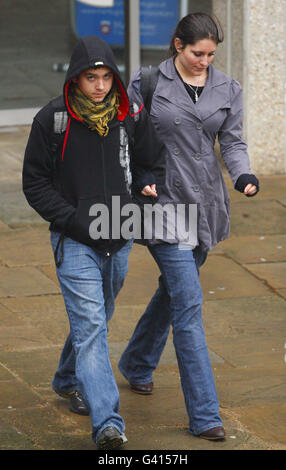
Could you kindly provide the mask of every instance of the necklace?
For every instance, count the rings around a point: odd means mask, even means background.
[[[198,85],[195,90],[193,87],[193,86],[187,83],[187,85],[191,88],[195,95],[195,102],[197,102],[199,97],[198,96],[198,92],[197,94],[198,89]]]

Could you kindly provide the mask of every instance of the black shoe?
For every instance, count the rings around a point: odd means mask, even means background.
[[[124,433],[120,433],[115,427],[109,426],[104,429],[99,436],[96,443],[99,450],[104,450],[115,449],[120,448],[123,444],[127,442],[127,439]]]
[[[198,437],[209,440],[223,440],[225,437],[225,431],[223,427],[214,427],[216,428],[212,428],[200,434]]]
[[[69,407],[70,411],[81,415],[85,415],[85,416],[89,415],[89,410],[83,398],[82,394],[78,391],[70,392],[70,393],[68,397],[70,401]]]
[[[70,411],[74,412],[74,413],[87,416],[88,414],[89,416],[89,410],[87,404],[86,404],[82,395],[78,390],[77,390],[65,393],[55,391],[61,397],[69,400],[69,407]]]
[[[134,384],[130,383],[130,389],[135,393],[145,395],[151,395],[153,390],[153,382],[145,384]]]

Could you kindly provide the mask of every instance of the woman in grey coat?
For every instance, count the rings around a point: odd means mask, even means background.
[[[203,13],[188,14],[179,22],[171,42],[171,57],[160,64],[158,82],[153,97],[150,115],[159,135],[166,147],[166,185],[159,197],[159,204],[183,204],[197,209],[197,223],[188,242],[177,235],[172,240],[154,236],[149,242],[149,250],[160,268],[159,286],[137,326],[130,341],[119,362],[119,369],[129,382],[132,390],[137,393],[151,394],[153,385],[152,374],[158,363],[168,336],[170,324],[173,328],[173,338],[189,420],[190,433],[206,439],[217,440],[225,438],[225,433],[219,413],[219,405],[202,322],[202,294],[199,278],[199,268],[205,260],[208,252],[219,242],[228,237],[230,232],[229,211],[229,197],[218,160],[214,150],[215,138],[219,141],[221,154],[236,189],[248,196],[254,196],[258,191],[258,180],[251,173],[246,145],[242,138],[242,90],[239,83],[216,69],[212,64],[217,46],[224,38],[218,21]],[[144,102],[140,93],[140,69],[132,77],[128,92],[138,103]],[[194,228],[195,214],[190,210],[189,227]]]

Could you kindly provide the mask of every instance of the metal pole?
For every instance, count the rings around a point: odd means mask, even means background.
[[[188,4],[189,3],[188,0],[180,0],[180,18],[182,18],[187,15],[189,11]]]
[[[125,6],[125,55],[126,82],[128,82],[133,71],[139,68],[140,64],[140,0],[125,0],[124,4]]]

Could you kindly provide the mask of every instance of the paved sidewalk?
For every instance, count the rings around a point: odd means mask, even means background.
[[[147,250],[140,246],[134,246],[130,256],[130,269],[123,289],[119,296],[115,314],[110,324],[109,341],[111,358],[121,397],[121,413],[126,422],[126,433],[129,440],[125,450],[185,450],[286,449],[286,190],[286,175],[260,178],[261,190],[257,198],[246,198],[232,189],[230,181],[226,175],[232,201],[232,236],[212,252],[200,273],[204,294],[204,322],[227,438],[224,442],[212,442],[201,440],[188,434],[187,429],[188,424],[171,334],[159,366],[154,375],[155,388],[152,396],[140,396],[132,393],[117,368],[117,362],[143,310],[156,287],[158,270]],[[27,205],[21,191],[21,166],[28,128],[0,130],[1,194],[0,227],[0,449],[86,450],[95,448],[90,436],[90,418],[78,416],[69,412],[66,401],[52,393],[50,382],[57,365],[59,354],[68,331],[67,318],[55,273],[47,226]]]

